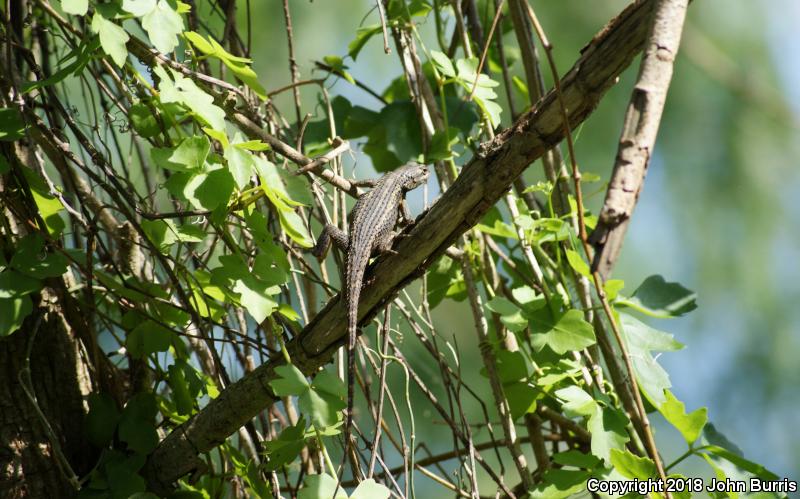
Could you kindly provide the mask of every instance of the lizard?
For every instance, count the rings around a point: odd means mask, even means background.
[[[346,260],[344,301],[347,313],[347,405],[344,430],[344,452],[345,460],[349,451],[353,404],[355,367],[355,347],[358,325],[358,308],[364,274],[370,258],[373,254],[390,252],[393,241],[397,234],[394,229],[398,222],[398,217],[402,217],[406,224],[411,222],[409,210],[405,202],[405,193],[425,183],[430,175],[427,166],[414,162],[410,162],[374,181],[360,181],[360,185],[368,185],[372,184],[373,188],[359,197],[350,214],[349,234],[330,224],[326,223],[311,253],[320,260],[324,259],[332,242],[346,253]]]

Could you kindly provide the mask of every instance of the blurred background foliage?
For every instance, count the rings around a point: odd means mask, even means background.
[[[800,62],[796,30],[800,22],[800,3],[790,0],[738,2],[734,5],[725,0],[697,0],[691,6],[662,125],[647,180],[614,277],[624,279],[630,291],[647,276],[658,273],[699,293],[699,308],[688,316],[655,326],[674,334],[688,348],[660,359],[671,375],[674,393],[690,408],[709,406],[709,418],[751,458],[783,476],[800,471],[800,391],[797,387],[800,375],[800,236],[796,195],[800,190]],[[384,55],[380,34],[368,41],[355,62],[345,56],[357,27],[379,22],[373,3],[362,0],[292,1],[296,59],[302,79],[325,76],[313,64],[329,54],[343,57],[350,73],[380,93],[399,75],[396,54]],[[532,2],[554,46],[559,69],[563,74],[578,57],[580,48],[612,17],[626,5],[626,1],[589,2],[572,0],[555,2]],[[639,64],[634,64],[577,134],[577,156],[582,169],[608,179],[632,79]],[[280,2],[251,2],[254,68],[269,91],[290,83],[289,69],[274,64],[288,59]],[[435,310],[439,328],[463,346],[473,341],[467,303],[450,301]],[[344,96],[353,104],[376,110],[381,103],[346,81],[328,79],[329,94]],[[316,109],[318,120],[325,117],[316,86],[302,86],[303,109]],[[348,164],[357,166],[356,177],[374,176],[369,156],[357,151]],[[588,206],[596,211],[602,202],[605,185],[597,183],[589,190]],[[422,425],[420,439],[435,448],[436,425]],[[669,452],[672,429],[657,425],[659,443]],[[275,96],[279,109],[292,109],[290,91]],[[477,349],[461,348],[465,366],[478,359]],[[419,28],[432,45],[435,36],[432,19]],[[538,163],[525,173],[530,183],[542,176]],[[415,213],[421,208],[420,192],[411,197]],[[514,95],[517,110],[523,108],[521,95]],[[420,373],[438,374],[420,365]],[[507,102],[501,85],[499,103]],[[212,27],[219,18],[207,17]],[[520,75],[521,63],[511,68]],[[475,381],[479,373],[465,373]],[[504,112],[503,124],[511,120]]]

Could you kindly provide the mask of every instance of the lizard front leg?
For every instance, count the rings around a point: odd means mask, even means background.
[[[330,247],[331,243],[335,244],[339,248],[343,251],[347,251],[349,243],[347,234],[332,224],[326,224],[315,245],[310,252],[320,260],[324,259]]]
[[[392,230],[388,232],[384,235],[377,239],[374,244],[374,252],[380,254],[386,253],[393,254],[398,254],[392,247],[394,241],[398,234],[397,232]]]

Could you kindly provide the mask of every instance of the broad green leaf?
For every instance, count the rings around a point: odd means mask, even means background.
[[[507,350],[498,350],[495,355],[497,372],[502,383],[508,383],[520,380],[529,376],[528,369],[528,364],[524,355],[519,351],[512,352]]]
[[[309,415],[312,423],[316,428],[322,428],[334,426],[339,420],[339,412],[346,407],[346,403],[339,398],[328,393],[311,389],[299,396],[298,401],[298,407],[303,414]]]
[[[438,161],[448,160],[458,156],[452,149],[454,145],[458,143],[458,129],[450,126],[447,131],[443,130],[436,131],[431,139],[430,145],[426,154],[426,162],[430,163]]]
[[[533,413],[536,409],[536,403],[538,392],[534,386],[526,382],[520,381],[504,384],[503,388],[505,396],[508,401],[512,418],[515,420],[528,413]]]
[[[190,203],[197,209],[214,210],[218,207],[227,205],[235,186],[235,183],[230,171],[224,168],[218,166],[214,169],[208,169],[204,172],[192,176],[186,184],[183,190],[183,194]]]
[[[549,469],[542,477],[542,482],[537,487],[530,491],[528,496],[532,499],[563,499],[572,497],[586,491],[586,482],[590,476],[589,472],[581,470]]]
[[[660,318],[679,317],[697,308],[696,300],[697,296],[695,292],[690,291],[678,283],[665,281],[661,275],[654,275],[649,277],[637,288],[632,297],[626,300],[619,300],[617,304],[631,307],[643,313]]]
[[[594,409],[594,411],[587,424],[587,428],[591,434],[591,453],[609,463],[610,454],[613,449],[623,449],[629,438],[626,429],[627,423],[627,419],[624,414],[613,408],[609,407],[604,408],[597,404]]]
[[[543,295],[538,293],[529,286],[525,285],[512,289],[511,293],[515,300],[521,304],[525,309],[531,311],[539,308],[544,305],[543,299]]]
[[[619,293],[624,287],[624,281],[619,279],[610,279],[603,284],[603,288],[609,301],[614,301],[617,297]]]
[[[325,474],[321,475],[309,475],[304,481],[304,487],[298,492],[297,499],[348,499],[343,487],[339,487],[334,498],[334,494],[337,488],[337,479]]]
[[[176,147],[174,151],[168,159],[172,163],[176,163],[184,166],[191,170],[202,168],[204,165],[210,149],[210,144],[207,138],[203,136],[193,136],[185,139]]]
[[[449,58],[443,53],[435,50],[431,50],[430,54],[436,67],[444,76],[452,78],[456,76],[455,68]]]
[[[310,386],[305,376],[298,368],[293,365],[289,364],[279,366],[275,368],[275,372],[279,377],[269,382],[269,384],[276,396],[281,397],[292,395],[299,395],[304,393],[309,390]]]
[[[567,248],[566,252],[566,256],[569,263],[572,268],[581,275],[587,277],[591,276],[589,265],[581,258],[580,254],[573,250]]]
[[[626,478],[644,480],[654,477],[656,473],[656,469],[654,464],[649,458],[636,456],[626,449],[622,450],[618,449],[612,449],[610,453],[610,459],[611,463],[618,472]]]
[[[11,269],[0,272],[0,299],[16,298],[39,291],[43,285],[41,281]]]
[[[89,411],[86,418],[86,429],[88,438],[90,442],[99,448],[105,447],[112,439],[116,430],[121,414],[117,408],[116,405],[109,395],[99,393],[95,392],[88,395]]]
[[[265,151],[270,149],[269,145],[259,140],[251,140],[242,142],[230,144],[233,146],[238,148],[256,152]]]
[[[44,241],[40,235],[34,234],[25,237],[18,242],[16,251],[9,263],[10,267],[33,278],[42,279],[49,277],[58,277],[62,275],[66,272],[68,262],[65,256],[60,253],[47,253],[44,247]]]
[[[356,37],[348,44],[348,55],[355,61],[359,53],[370,38],[374,35],[380,33],[382,29],[380,24],[371,24],[373,25],[364,26],[357,28]]]
[[[670,334],[653,329],[632,316],[621,312],[619,316],[621,328],[640,388],[657,407],[667,401],[663,392],[672,386],[668,374],[656,361],[651,352],[656,351],[673,351],[681,349],[683,345],[676,341]]]
[[[316,375],[312,383],[313,388],[318,391],[327,393],[340,398],[344,398],[347,390],[346,387],[340,378],[329,371],[323,370]]]
[[[0,108],[0,141],[15,141],[24,136],[26,126],[18,109],[14,108]]]
[[[240,294],[240,301],[242,305],[254,319],[259,324],[276,309],[278,305],[276,300],[272,297],[281,291],[278,287],[262,281],[253,277],[245,277],[238,280],[234,286],[233,291]]]
[[[488,309],[499,314],[502,323],[512,332],[518,332],[523,330],[528,326],[528,321],[523,317],[522,312],[517,306],[507,299],[501,296],[494,296],[486,305]]]
[[[167,380],[172,392],[172,398],[175,404],[176,409],[179,414],[188,416],[192,414],[194,410],[194,403],[195,399],[191,394],[185,377],[183,368],[179,365],[173,364],[168,367],[168,375]]]
[[[129,449],[146,455],[155,448],[158,443],[158,437],[155,425],[155,417],[157,413],[157,406],[155,398],[151,393],[142,392],[132,397],[125,406],[119,424],[119,437],[121,441],[126,443]]]
[[[134,131],[140,136],[144,138],[153,138],[161,132],[159,124],[150,107],[141,102],[137,102],[130,107],[128,114],[129,119]]]
[[[151,354],[158,352],[163,352],[169,349],[174,333],[169,329],[153,321],[148,319],[137,326],[127,335],[126,346],[131,355],[136,358],[145,358]]]
[[[137,17],[141,17],[153,11],[156,7],[156,0],[122,0],[122,9],[132,14]]]
[[[392,153],[401,163],[417,158],[422,151],[422,143],[415,108],[411,101],[400,101],[385,106],[380,113],[381,120],[385,127],[385,149]]]
[[[391,491],[385,486],[376,482],[371,478],[363,481],[359,484],[350,497],[350,499],[388,499],[391,495]]]
[[[676,398],[669,390],[665,390],[666,400],[658,409],[662,414],[674,427],[680,431],[687,443],[691,445],[700,435],[707,421],[707,409],[704,407],[687,414],[683,403]]]
[[[184,27],[182,18],[169,4],[166,0],[158,0],[156,7],[142,17],[142,27],[146,30],[151,41],[158,51],[165,53],[170,53],[178,44],[178,35],[183,31]]]
[[[228,163],[228,167],[238,188],[242,190],[248,185],[255,166],[255,158],[251,152],[243,148],[231,147],[227,147],[224,152],[224,156]],[[241,134],[236,132],[230,146],[243,142]]]
[[[714,460],[710,455],[700,452],[699,454],[707,463],[711,467],[715,474],[716,478],[719,482],[725,482],[728,478],[725,472]],[[738,493],[734,492],[728,491],[726,495],[731,499],[738,499]],[[715,497],[726,497],[721,494]]]
[[[597,457],[590,454],[585,454],[579,451],[573,449],[555,454],[552,457],[553,462],[565,466],[569,466],[586,469],[591,469],[598,465],[601,461]]]
[[[86,14],[88,10],[88,0],[61,0],[61,6],[63,11],[68,14],[78,15],[81,16]]]
[[[577,386],[572,385],[555,392],[555,395],[564,402],[562,407],[567,414],[579,416],[589,416],[594,414],[597,403],[587,392]]]
[[[301,415],[298,422],[295,426],[290,426],[284,429],[276,439],[266,440],[263,443],[267,457],[267,461],[264,466],[269,471],[274,471],[291,462],[300,454],[305,445],[304,433],[306,422],[304,416]]]
[[[0,299],[0,337],[6,336],[12,334],[21,327],[24,320],[33,310],[33,305],[30,297],[26,296],[12,298]]]
[[[166,103],[176,102],[184,105],[214,130],[224,133],[225,127],[225,112],[213,103],[213,97],[202,90],[190,79],[183,76],[170,68],[171,78],[161,66],[157,66],[152,70],[160,79],[159,87],[161,102]]]
[[[112,59],[118,66],[122,67],[125,63],[128,54],[126,46],[129,36],[123,28],[116,24],[104,18],[97,10],[94,14],[91,25],[92,31],[98,34],[103,49]]]
[[[304,248],[313,248],[314,242],[310,236],[302,218],[298,214],[293,211],[279,211],[279,219],[282,228],[291,239],[300,246]]]
[[[549,346],[555,353],[562,355],[568,351],[574,351],[583,349],[595,343],[595,336],[592,326],[584,320],[582,312],[574,309],[568,310],[555,324],[544,318],[550,312],[544,308],[542,312],[528,317],[531,326],[536,325],[537,333],[532,335],[532,344],[537,350],[541,350],[544,346]]]

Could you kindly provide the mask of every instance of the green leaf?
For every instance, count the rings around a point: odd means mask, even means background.
[[[4,299],[15,298],[30,294],[39,291],[43,285],[41,281],[11,269],[0,272],[0,299]]]
[[[499,314],[502,322],[511,332],[518,332],[523,330],[528,326],[528,321],[523,317],[522,312],[516,305],[507,299],[501,296],[494,296],[486,305],[488,309]]]
[[[537,390],[532,384],[525,382],[519,381],[510,383],[504,384],[503,388],[505,396],[508,401],[512,418],[515,420],[528,413],[534,412],[537,406],[536,402],[538,394]]]
[[[61,6],[63,11],[68,14],[77,15],[81,16],[86,14],[88,10],[88,0],[61,0]]]
[[[525,357],[521,351],[498,350],[495,355],[496,359],[496,369],[501,381],[505,383],[513,382],[525,378],[527,379],[529,375],[528,370],[528,365]]]
[[[458,156],[451,148],[458,143],[458,137],[459,129],[450,126],[447,131],[443,130],[436,131],[431,139],[431,142],[426,155],[426,162],[429,163],[442,160],[448,160]]]
[[[347,390],[346,387],[340,378],[329,371],[323,370],[316,375],[312,383],[312,388],[318,391],[323,392],[344,399]]]
[[[687,443],[691,445],[700,435],[707,421],[707,408],[703,407],[688,414],[686,413],[684,404],[680,401],[668,390],[665,390],[666,400],[658,409],[662,414],[674,427],[680,431]]]
[[[261,99],[267,99],[266,91],[259,82],[257,75],[248,64],[252,62],[250,59],[235,56],[227,52],[217,41],[210,37],[207,39],[194,32],[185,32],[184,35],[196,48],[208,56],[217,58],[225,64],[231,71],[238,78],[254,91]]]
[[[156,7],[156,0],[122,0],[122,9],[132,14],[137,17],[141,17],[153,11]]]
[[[190,79],[183,76],[170,68],[171,79],[162,66],[157,66],[152,70],[160,79],[159,86],[161,103],[167,103],[176,102],[184,105],[214,130],[224,133],[225,129],[225,112],[213,103],[213,97],[202,90]]]
[[[248,185],[255,166],[255,158],[251,152],[243,148],[231,147],[227,147],[224,152],[224,156],[228,163],[228,167],[238,188],[242,190]],[[241,134],[237,131],[231,143],[232,146],[243,141]]]
[[[355,61],[359,53],[370,38],[376,34],[380,33],[382,29],[380,24],[371,24],[373,25],[364,26],[357,28],[356,37],[348,44],[348,55]]]
[[[42,237],[36,234],[25,236],[17,245],[17,249],[10,262],[9,266],[28,276],[40,279],[51,277],[58,277],[64,274],[66,271],[68,263],[66,257],[59,253],[47,253],[44,247],[44,241]]]
[[[609,301],[614,301],[617,297],[619,293],[624,287],[624,281],[619,279],[610,279],[603,284],[603,288]]]
[[[187,416],[192,414],[194,410],[194,404],[195,398],[191,395],[184,373],[182,366],[175,364],[169,366],[168,371],[168,376],[167,380],[169,385],[172,390],[172,397],[178,414]]]
[[[451,78],[456,76],[455,68],[449,58],[443,53],[435,50],[431,50],[430,53],[432,60],[439,72],[440,72],[445,76]]]
[[[141,102],[137,102],[130,107],[128,114],[129,119],[132,127],[137,134],[144,138],[153,138],[161,132],[159,124],[150,107]]]
[[[576,251],[567,248],[566,252],[566,256],[569,263],[572,268],[581,275],[585,277],[591,277],[591,274],[589,266],[581,257]]]
[[[654,275],[647,278],[634,293],[632,297],[626,300],[619,300],[617,304],[631,307],[643,313],[660,318],[679,317],[697,308],[696,300],[697,296],[695,292],[690,291],[678,283],[666,282],[662,276]]]
[[[583,416],[589,416],[594,414],[597,403],[587,392],[575,385],[572,385],[554,392],[559,399],[564,400],[563,409],[568,415]]]
[[[150,393],[143,392],[133,396],[125,406],[119,425],[119,437],[121,441],[126,443],[129,449],[139,453],[146,454],[153,450],[158,443],[158,437],[155,425],[155,417],[158,411],[155,397]]]
[[[106,19],[96,10],[92,20],[91,27],[93,32],[98,34],[102,48],[112,59],[118,66],[122,67],[125,63],[128,54],[126,46],[129,36],[123,28],[112,22]]]
[[[530,499],[563,499],[572,497],[586,491],[586,482],[590,476],[590,472],[579,470],[551,469],[544,473],[541,483],[535,488],[529,492]]]
[[[0,141],[16,141],[23,137],[25,132],[26,126],[18,109],[14,108],[0,108]]]
[[[269,384],[276,396],[281,397],[292,395],[300,395],[309,390],[310,386],[306,378],[300,370],[293,365],[289,364],[276,367],[275,372],[279,377],[269,382]]]
[[[302,218],[293,211],[279,211],[279,218],[281,227],[292,240],[300,246],[304,248],[313,248],[314,242],[310,236]]]
[[[578,351],[595,343],[595,336],[592,326],[584,320],[582,312],[574,309],[569,310],[554,324],[548,319],[549,311],[542,308],[542,312],[528,317],[533,332],[534,324],[537,329],[532,337],[532,343],[536,350],[540,350],[545,346],[549,346],[555,353],[562,355],[568,351]]]
[[[230,171],[222,167],[218,166],[214,169],[208,169],[204,172],[192,176],[186,184],[183,190],[183,194],[190,203],[197,209],[214,210],[218,207],[227,205],[235,186],[235,183]]]
[[[302,413],[310,415],[311,422],[315,427],[320,429],[333,426],[339,421],[339,412],[346,407],[346,403],[338,397],[326,392],[311,389],[299,396],[298,401],[298,407]]]
[[[284,429],[280,434],[277,439],[265,440],[263,443],[268,460],[265,464],[266,471],[274,471],[291,462],[298,456],[305,446],[305,440],[304,436],[306,423],[305,419],[302,415],[295,426],[290,426]]]
[[[675,340],[670,334],[653,329],[632,316],[621,312],[619,316],[622,334],[625,339],[640,389],[653,401],[654,405],[659,406],[667,401],[663,391],[671,387],[671,383],[668,374],[656,361],[651,353],[653,351],[675,351],[680,349],[684,346]]]
[[[142,27],[146,30],[151,41],[158,51],[165,53],[170,53],[178,43],[178,35],[183,31],[184,27],[182,18],[169,4],[166,0],[159,0],[154,9],[142,17]]]
[[[709,442],[703,446],[703,450],[708,452],[716,459],[722,459],[731,463],[740,469],[750,473],[763,480],[779,480],[778,476],[767,469],[762,465],[751,461],[744,458],[740,449],[729,440],[722,434],[718,432],[712,423],[707,423],[703,431],[703,442]]]
[[[142,359],[155,352],[163,352],[168,350],[173,337],[173,332],[169,329],[153,321],[148,319],[138,325],[127,335],[126,344],[128,350],[133,357]]]
[[[94,445],[101,448],[106,446],[112,439],[116,430],[121,415],[113,400],[109,395],[94,392],[88,396],[89,411],[85,421],[88,439]]]
[[[586,469],[592,469],[602,462],[596,457],[590,454],[585,454],[579,451],[573,449],[555,454],[552,457],[553,462],[565,466],[569,466]]]
[[[359,484],[350,497],[350,499],[388,499],[391,495],[391,491],[383,485],[370,478],[363,481]]]
[[[338,487],[338,491],[334,497],[334,493],[337,488],[337,480],[325,473],[320,475],[309,475],[304,481],[304,487],[298,492],[297,499],[347,499],[347,495],[342,487]]]
[[[591,434],[591,453],[609,463],[612,449],[623,449],[629,438],[626,429],[628,421],[624,414],[611,407],[602,408],[598,403],[587,424],[587,428]]]
[[[183,165],[190,170],[195,170],[203,167],[210,150],[210,144],[208,140],[205,136],[193,136],[185,139],[178,145],[168,159],[171,163]]]
[[[639,457],[626,450],[612,449],[610,453],[610,459],[611,463],[618,472],[625,477],[631,479],[647,480],[647,479],[655,476],[656,470],[654,463],[647,457]]]
[[[15,332],[21,327],[24,320],[33,311],[33,305],[30,297],[26,296],[4,299],[0,299],[0,337],[7,336]]]

